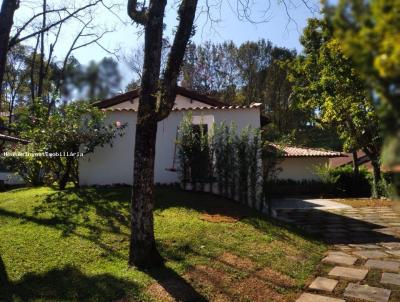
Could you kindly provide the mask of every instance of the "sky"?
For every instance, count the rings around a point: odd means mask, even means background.
[[[192,40],[196,43],[202,43],[209,40],[215,42],[231,40],[238,45],[246,41],[255,41],[261,39],[269,40],[275,45],[301,51],[301,46],[299,40],[301,33],[309,18],[318,16],[318,0],[273,0],[264,0],[260,1],[249,0],[249,3],[255,3],[251,8],[250,16],[253,22],[245,21],[238,12],[236,0],[207,0],[211,7],[209,14],[204,13],[206,0],[199,0],[196,19],[196,32]],[[118,60],[123,77],[123,85],[125,85],[132,79],[133,75],[127,67],[123,57],[132,52],[143,44],[143,35],[141,35],[141,28],[131,22],[126,14],[126,1],[120,0],[104,0],[107,5],[114,5],[111,12],[103,7],[96,8],[93,12],[94,20],[93,24],[99,33],[103,29],[113,30],[102,38],[101,45],[105,48],[115,53]],[[72,42],[76,33],[80,30],[79,22],[72,22],[63,28],[59,41],[55,49],[55,53],[58,59],[62,59]],[[100,47],[94,44],[77,50],[72,53],[83,65],[92,60],[98,61],[109,54]],[[25,2],[21,0],[21,8],[16,12],[17,24],[30,17],[33,12],[42,10],[40,6],[41,1],[30,0]],[[176,22],[176,10],[178,1],[168,1],[165,20],[166,26],[165,35],[172,37]],[[78,0],[58,0],[62,1],[72,1],[78,6],[82,6],[82,2]],[[307,7],[303,1],[308,1]]]

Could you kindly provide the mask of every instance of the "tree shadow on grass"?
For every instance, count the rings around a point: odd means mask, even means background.
[[[53,301],[113,301],[117,299],[125,297],[128,295],[138,293],[139,288],[137,284],[106,274],[90,276],[84,274],[78,268],[71,266],[67,266],[61,269],[54,269],[42,274],[27,274],[19,281],[14,283],[10,282],[9,286],[4,290],[0,291],[0,301],[32,301],[36,300]]]
[[[191,192],[173,188],[167,188],[161,187],[156,190],[156,209],[163,210],[172,207],[183,207],[193,209],[201,213],[225,215],[234,218],[238,218],[240,219],[245,217],[254,215],[256,212],[248,207],[220,196],[208,193],[198,192]]]
[[[62,229],[63,235],[67,236],[79,226],[88,228],[91,234],[94,236],[103,231],[121,234],[121,226],[129,227],[128,213],[129,205],[129,200],[124,198],[125,192],[117,190],[108,190],[110,191],[91,189],[68,189],[66,190],[57,192],[49,195],[38,205],[34,209],[34,216],[44,213],[49,214],[58,222],[58,226]]]
[[[148,294],[157,299],[164,300],[170,300],[172,297],[174,301],[189,302],[204,302],[209,301],[193,288],[189,283],[173,270],[165,266],[160,267],[162,268],[152,269],[145,272],[158,282],[149,286],[148,290]]]
[[[1,254],[0,256],[0,300],[3,301],[7,302],[11,301],[10,288],[10,283],[8,277],[8,276],[5,265],[2,259]]]
[[[235,201],[228,199],[224,197],[208,193],[198,192],[194,193],[173,188],[158,188],[156,198],[157,196],[156,209],[159,210],[163,210],[170,207],[180,207],[192,209],[204,214],[225,216],[230,218],[234,221],[239,220],[242,222],[252,226],[258,230],[269,234],[274,238],[289,242],[293,239],[288,236],[287,230],[298,233],[300,231],[291,225],[267,216],[247,206]],[[305,232],[300,232],[303,237],[308,236]]]
[[[47,195],[34,207],[32,214],[15,212],[0,208],[0,216],[18,219],[23,223],[31,222],[37,224],[53,228],[61,231],[62,236],[74,235],[94,243],[108,253],[118,257],[123,257],[112,245],[105,243],[102,236],[105,232],[122,236],[121,241],[128,238],[128,234],[123,232],[122,228],[128,228],[129,224],[128,214],[129,202],[122,197],[126,194],[118,190],[111,190],[105,191],[93,189],[77,190],[72,189]]]
[[[241,204],[225,198],[207,193],[195,193],[168,188],[160,188],[157,192],[157,199],[156,208],[161,210],[170,207],[183,207],[193,209],[202,213],[223,215],[234,218],[238,218],[244,223],[246,223],[261,231],[271,235],[271,237],[290,243],[294,239],[289,236],[288,231],[296,234],[308,240],[322,242],[329,244],[356,244],[384,242],[396,242],[400,241],[400,230],[397,231],[398,234],[391,234],[388,228],[378,223],[369,222],[364,219],[357,219],[344,215],[317,209],[297,210],[287,210],[283,216],[284,220],[266,216]]]

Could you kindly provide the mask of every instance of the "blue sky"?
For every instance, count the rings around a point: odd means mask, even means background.
[[[251,16],[253,20],[258,21],[266,19],[269,21],[256,24],[241,20],[236,13],[236,0],[208,0],[209,4],[222,4],[211,9],[211,15],[213,19],[219,21],[211,24],[205,14],[200,12],[204,9],[204,0],[199,0],[196,22],[196,33],[192,40],[198,44],[210,40],[216,42],[231,40],[238,44],[249,40],[268,39],[276,45],[301,50],[299,38],[308,18],[316,16],[319,1],[315,0],[286,0],[287,6],[287,11],[281,0],[272,0],[266,15],[261,16],[261,12],[265,11],[269,4],[268,0],[258,1],[249,0],[256,3],[252,8]],[[126,14],[126,0],[119,0],[120,7],[113,9],[118,18],[103,8],[97,8],[95,12],[96,20],[101,27],[114,30],[102,38],[102,45],[111,50],[119,49],[117,54],[120,59],[120,65],[124,81],[124,85],[133,78],[122,57],[140,46],[144,38],[139,34],[141,28],[132,24]],[[73,54],[81,63],[86,64],[91,60],[99,61],[105,56],[111,56],[95,44],[90,46],[77,50]],[[64,30],[55,52],[58,59],[62,59],[68,49],[74,37],[74,33],[78,32],[79,28],[77,24],[70,24]],[[171,4],[179,1],[168,2],[166,13],[165,21],[167,26],[165,34],[171,37],[176,23],[176,4]],[[33,9],[21,7],[18,12],[17,18],[22,20],[28,18]],[[111,4],[118,4],[116,0],[104,0]],[[312,9],[306,7],[302,1],[307,1]],[[39,5],[35,10],[41,10]],[[82,5],[79,0],[78,5]]]
[[[302,4],[302,0],[292,1],[288,8],[288,12],[293,20],[289,20],[285,10],[285,7],[276,0],[272,0],[271,6],[268,12],[268,21],[256,24],[239,19],[231,4],[225,0],[222,5],[221,9],[213,9],[212,16],[220,21],[211,25],[207,20],[205,14],[200,12],[202,8],[201,1],[198,10],[198,16],[196,22],[196,33],[192,40],[197,43],[201,43],[208,40],[218,42],[226,40],[232,40],[237,44],[250,40],[257,40],[262,38],[271,40],[274,44],[290,48],[301,50],[301,46],[299,42],[299,38],[308,18],[316,16],[315,11],[318,7],[318,1],[308,1],[315,10],[311,10]],[[122,25],[120,22],[117,26],[117,31],[108,35],[104,40],[104,44],[111,48],[119,45],[123,52],[136,48],[141,43],[142,39],[137,35],[138,29],[136,25]],[[93,55],[98,56],[106,55],[102,50],[97,47],[84,49],[76,53],[76,56],[83,61],[92,59]],[[175,7],[167,7],[166,21],[167,27],[166,34],[170,36],[175,25]],[[263,8],[263,6],[253,8],[252,17],[256,20],[262,20],[256,17]],[[121,12],[124,13],[124,6]]]

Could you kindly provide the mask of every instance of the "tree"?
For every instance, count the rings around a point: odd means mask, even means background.
[[[40,43],[40,61],[39,92],[41,92],[42,84],[44,77],[45,70],[44,59],[44,50],[45,46],[44,41],[45,37],[44,33],[48,32],[53,29],[59,27],[63,24],[71,19],[79,19],[84,12],[100,3],[108,9],[111,9],[105,6],[101,0],[97,0],[91,1],[83,6],[79,7],[72,6],[68,7],[63,4],[59,7],[48,8],[47,0],[42,1],[43,10],[39,13],[33,12],[31,16],[20,24],[14,25],[14,31],[13,28],[15,11],[19,8],[20,0],[4,0],[1,7],[0,16],[0,108],[2,107],[1,100],[4,75],[6,69],[7,55],[11,49],[22,42],[32,38],[37,38],[37,45],[35,48],[35,54]],[[43,19],[39,28],[32,25],[41,17]],[[50,45],[50,54],[54,48],[54,45]],[[50,18],[53,22],[46,23]],[[50,62],[51,54],[47,61]],[[11,36],[12,31],[13,35]]]
[[[238,50],[237,62],[242,81],[241,85],[244,102],[247,105],[253,102],[261,102],[260,92],[260,88],[262,81],[260,71],[266,69],[271,63],[271,59],[272,43],[269,41],[261,40],[257,42],[247,42],[241,45]]]
[[[153,215],[154,201],[154,169],[155,147],[157,128],[157,123],[168,116],[174,104],[176,95],[176,86],[186,47],[192,34],[193,24],[198,0],[182,0],[178,10],[178,25],[165,68],[161,75],[161,58],[165,8],[167,0],[150,0],[148,8],[134,0],[128,0],[128,14],[132,20],[144,26],[144,59],[136,129],[134,160],[134,177],[131,213],[131,237],[129,257],[129,264],[144,268],[160,265],[163,261],[156,247],[154,235]]]
[[[400,157],[398,156],[400,149],[400,45],[400,2],[396,0],[373,0],[369,1],[341,0],[335,5],[329,5],[325,2],[325,14],[332,20],[334,33],[340,42],[343,52],[353,60],[357,71],[367,84],[381,105],[382,119],[385,129],[386,139],[383,159],[385,164],[390,167],[400,166]],[[400,180],[397,187],[398,195],[400,195]]]
[[[373,168],[373,196],[377,198],[380,194],[379,184],[381,180],[380,163],[380,156],[382,141],[380,133],[380,127],[374,103],[364,81],[359,77],[355,71],[353,62],[343,54],[340,44],[332,35],[330,24],[326,20],[310,19],[301,39],[305,54],[293,63],[291,78],[295,84],[294,91],[298,106],[311,109],[314,113],[314,119],[323,126],[333,127],[344,142],[344,148],[351,151],[361,149],[366,153],[371,160]]]
[[[124,60],[133,73],[134,74],[134,78],[131,82],[127,87],[127,91],[132,90],[138,87],[140,82],[142,78],[142,70],[144,58],[144,45],[142,45],[137,48],[133,49],[131,52],[124,56]],[[170,42],[167,38],[163,38],[162,44],[161,59],[161,69],[164,69],[167,59],[168,54],[170,47]]]
[[[132,20],[144,27],[144,59],[136,129],[134,164],[134,175],[131,214],[131,237],[129,259],[129,264],[142,268],[160,265],[163,261],[155,245],[153,219],[154,197],[154,167],[155,145],[157,129],[157,123],[168,116],[174,105],[176,94],[177,83],[186,47],[193,32],[193,26],[198,0],[184,0],[180,1],[177,15],[178,23],[165,68],[161,72],[161,58],[165,9],[168,0],[150,0],[146,6],[147,1],[128,0],[127,11]],[[251,19],[250,13],[253,3],[238,1],[238,15],[247,20]],[[209,12],[211,7],[207,1],[206,5]],[[308,1],[303,1],[306,5]]]
[[[84,93],[84,97],[92,101],[101,99],[105,99],[110,97],[116,94],[120,89],[121,80],[122,78],[118,68],[118,63],[111,58],[103,58],[98,64],[94,61],[89,62],[89,64],[83,72],[80,83],[80,90]]]
[[[19,0],[3,0],[0,13],[0,109],[1,111],[1,106],[2,86],[4,75],[6,69],[7,55],[11,29],[13,25],[14,21],[14,15],[15,11],[19,8]]]
[[[3,104],[5,105],[3,111],[5,111],[8,104],[8,128],[12,124],[15,109],[28,103],[30,96],[29,82],[30,76],[28,67],[29,59],[29,48],[19,45],[9,51],[7,58],[7,63],[3,83]]]
[[[21,145],[13,147],[13,151],[25,152],[44,153],[39,156],[31,157],[29,156],[10,158],[9,162],[20,174],[29,183],[33,185],[40,185],[44,179],[50,184],[56,181],[59,189],[63,190],[69,181],[73,181],[78,186],[78,178],[77,169],[79,156],[88,154],[94,151],[95,147],[111,144],[114,138],[119,135],[123,135],[124,131],[125,125],[117,124],[104,125],[105,114],[97,108],[92,106],[87,102],[78,101],[57,108],[49,117],[46,105],[37,103],[36,114],[33,119],[30,111],[26,110],[20,113],[19,119],[15,126],[19,132],[21,137],[25,137],[31,141],[27,146]]]
[[[296,58],[296,52],[283,48],[277,47],[273,47],[271,51],[271,58],[270,62],[264,69],[260,70],[259,75],[261,81],[259,90],[260,100],[263,104],[264,114],[270,119],[270,123],[266,127],[268,129],[265,134],[266,138],[271,141],[280,141],[290,137],[294,129],[299,129],[300,123],[306,121],[306,116],[299,110],[292,105],[293,100],[292,95],[292,83],[287,79],[288,73],[287,65]]]

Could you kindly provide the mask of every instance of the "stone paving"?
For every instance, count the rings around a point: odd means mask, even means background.
[[[331,210],[281,210],[277,212],[278,218],[296,225],[317,238],[330,244],[331,248],[322,260],[317,274],[305,291],[295,302],[339,302],[343,301],[356,302],[368,301],[375,302],[400,302],[400,213],[393,211],[390,207],[372,208],[365,208],[358,208]]]

